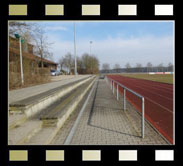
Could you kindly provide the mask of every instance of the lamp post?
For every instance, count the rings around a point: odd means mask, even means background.
[[[90,56],[91,54],[91,47],[92,41],[90,41]]]
[[[21,82],[23,86],[24,84],[24,79],[23,70],[22,57],[22,50],[21,43],[25,42],[23,41],[25,40],[22,40],[20,35],[19,34],[15,34],[15,37],[20,40],[19,41],[20,55],[20,62],[21,76]]]
[[[75,39],[76,37],[76,32],[75,21],[74,23],[74,48],[75,62],[75,75],[77,75],[77,63],[76,50],[76,43]]]
[[[91,74],[93,70],[93,61],[92,59],[91,66]],[[92,41],[90,41],[90,57],[91,55],[91,49]]]

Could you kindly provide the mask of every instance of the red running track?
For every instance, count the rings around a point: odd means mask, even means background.
[[[138,93],[143,96],[144,96],[145,100],[145,118],[163,135],[169,142],[173,144],[173,85],[169,84],[152,81],[140,79],[126,77],[118,75],[109,75],[108,77],[122,84],[128,88]],[[137,109],[137,110],[141,112],[141,100],[130,92],[127,92],[126,95],[127,95],[127,99],[130,100]],[[123,94],[123,89],[119,87],[119,91]]]

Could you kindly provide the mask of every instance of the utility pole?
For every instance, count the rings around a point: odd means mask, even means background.
[[[76,31],[75,23],[74,21],[74,48],[75,62],[75,75],[77,75],[77,63],[76,50],[76,41],[75,40],[76,36],[76,32],[75,29]]]

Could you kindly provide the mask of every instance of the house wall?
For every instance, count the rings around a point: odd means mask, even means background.
[[[40,62],[40,58],[34,55],[33,52],[33,45],[27,43],[23,43],[25,44],[22,44],[22,49],[23,59],[29,59],[31,68],[32,66],[37,67],[41,67]],[[10,37],[9,38],[9,62],[12,66],[12,64],[16,64],[17,61],[19,61],[20,57],[19,45],[19,41],[17,39]],[[53,63],[50,63],[46,61],[47,62],[42,62],[44,63],[44,67],[46,68],[53,69],[57,69],[57,64]]]
[[[10,48],[14,48],[19,50],[19,46],[20,48],[19,44],[19,40],[15,38],[11,37],[9,37],[9,46]],[[33,45],[30,44],[26,42],[25,41],[22,45],[22,50],[23,52],[33,54]]]

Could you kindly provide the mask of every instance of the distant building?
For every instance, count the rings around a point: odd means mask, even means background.
[[[23,59],[31,60],[30,61],[31,68],[32,67],[41,67],[41,57],[34,55],[33,50],[34,45],[30,44],[25,42],[25,43],[22,44],[22,55]],[[10,36],[9,37],[9,63],[12,64],[18,60],[20,59],[20,58],[19,41],[17,39]],[[58,64],[54,62],[47,59],[43,58],[43,64],[44,68],[55,69],[57,69],[57,66]]]

